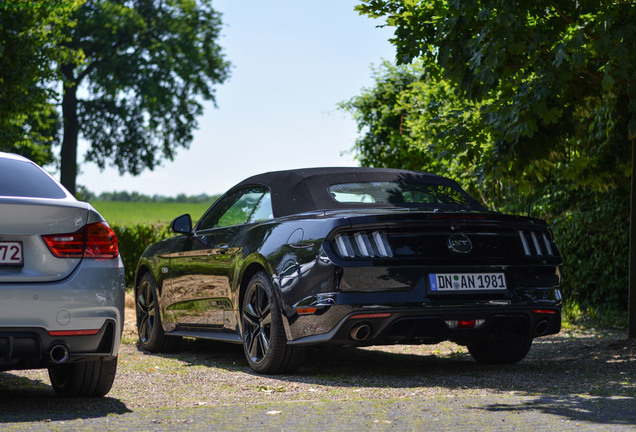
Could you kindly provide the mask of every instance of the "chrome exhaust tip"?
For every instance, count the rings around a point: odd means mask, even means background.
[[[371,336],[372,330],[371,326],[366,323],[361,323],[353,326],[351,329],[349,334],[351,339],[358,342],[363,341],[367,339]]]
[[[69,357],[69,350],[64,344],[59,344],[52,347],[49,352],[49,356],[52,361],[57,364],[63,363],[67,361]]]

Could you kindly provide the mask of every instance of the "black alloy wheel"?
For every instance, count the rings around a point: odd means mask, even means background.
[[[136,309],[138,336],[143,349],[153,352],[164,352],[174,350],[180,341],[180,337],[167,336],[164,332],[161,322],[157,298],[156,285],[153,276],[149,273],[145,273],[135,291],[136,295],[135,303]]]
[[[281,315],[281,311],[273,291],[272,285],[266,274],[259,272],[251,279],[247,288],[243,299],[241,315],[243,344],[246,357],[251,368],[258,373],[274,374],[289,371],[297,367],[302,359],[302,350],[296,347],[288,346]]]

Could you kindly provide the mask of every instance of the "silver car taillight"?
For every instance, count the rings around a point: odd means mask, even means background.
[[[117,238],[113,230],[104,222],[90,223],[74,233],[61,234],[43,235],[42,238],[53,255],[59,258],[85,258],[108,259],[115,258],[119,255]]]
[[[379,257],[385,258],[393,256],[393,252],[389,244],[386,233],[379,231],[369,233],[360,231],[350,234],[339,234],[335,236],[334,243],[336,252],[342,257],[349,258],[360,257],[364,258]]]

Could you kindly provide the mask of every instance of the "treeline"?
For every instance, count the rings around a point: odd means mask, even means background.
[[[205,194],[191,195],[180,194],[175,197],[171,197],[157,194],[151,196],[134,192],[121,191],[105,192],[98,195],[84,189],[78,194],[83,201],[94,202],[94,201],[125,202],[149,202],[172,203],[208,203],[213,202],[221,195],[209,195]]]

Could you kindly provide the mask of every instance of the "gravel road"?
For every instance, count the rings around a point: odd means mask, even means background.
[[[428,346],[395,346],[378,348],[313,350],[309,355],[303,367],[294,375],[262,376],[253,374],[244,360],[241,346],[204,341],[185,341],[183,352],[167,355],[154,355],[143,352],[134,344],[122,345],[116,382],[108,397],[99,399],[62,399],[54,396],[45,371],[0,372],[0,430],[218,430],[320,431],[376,430],[507,431],[511,430],[608,431],[636,431],[636,341],[626,341],[626,332],[617,332],[571,329],[554,336],[536,340],[528,357],[515,366],[488,366],[475,363],[464,348],[450,343]],[[134,329],[129,318],[126,331],[127,340],[133,340]]]

